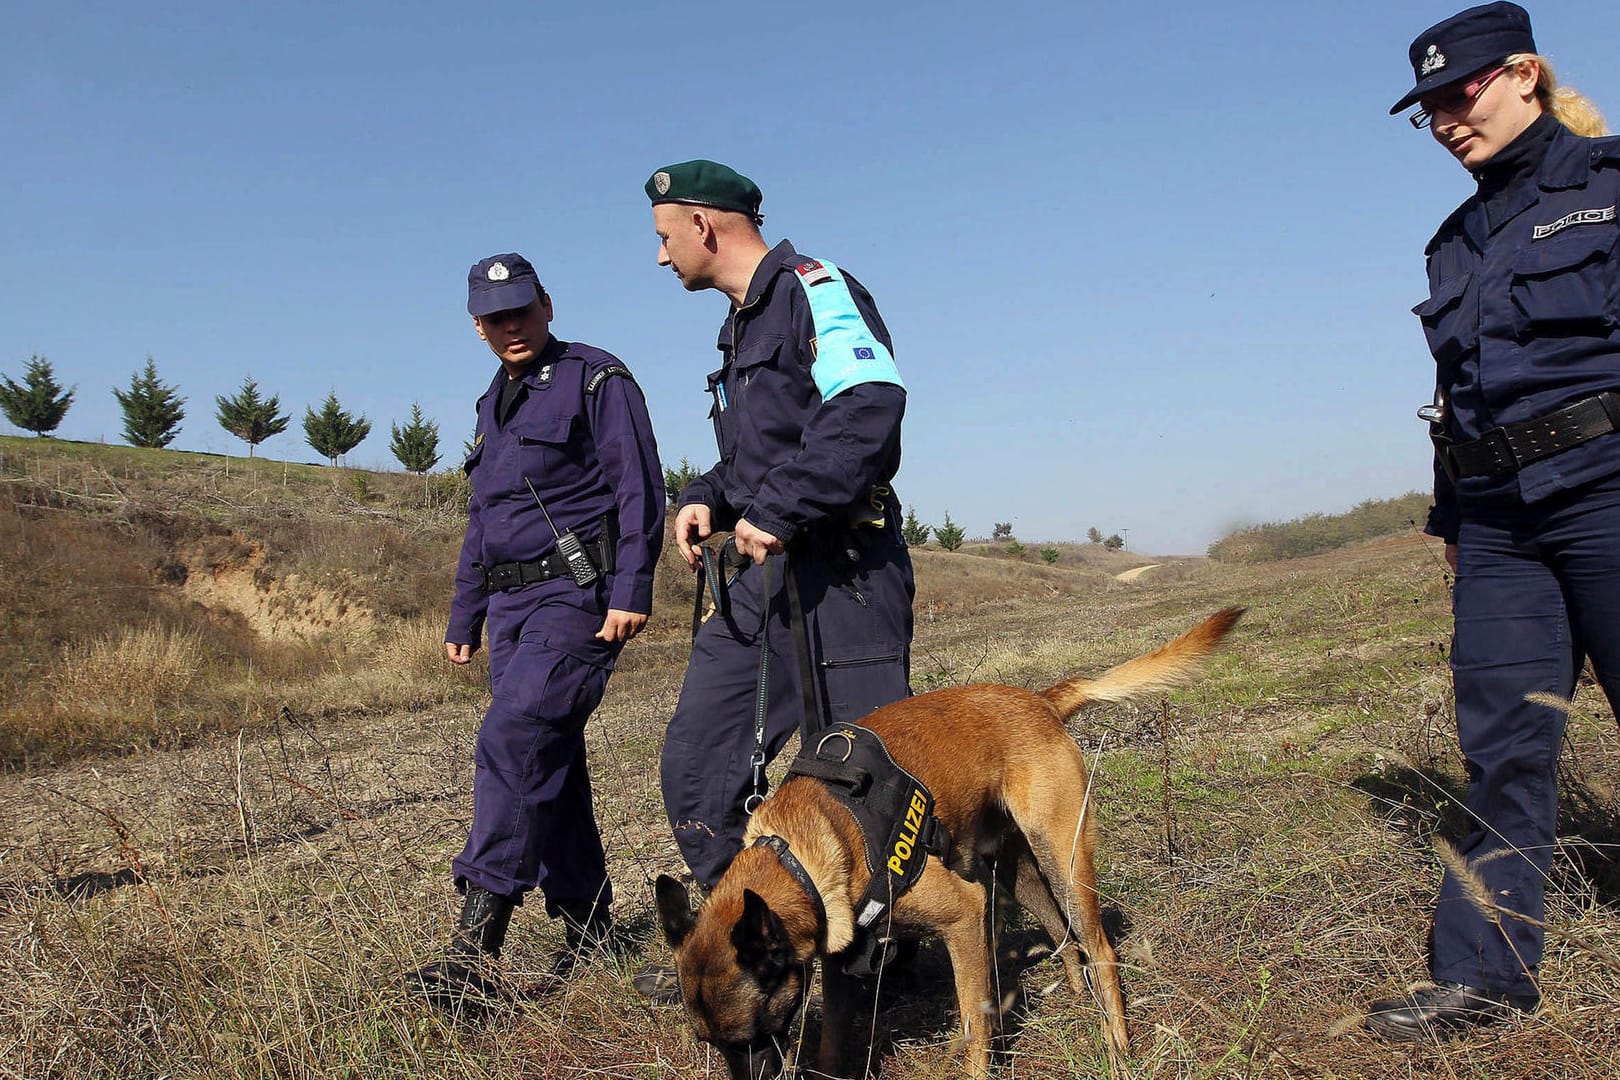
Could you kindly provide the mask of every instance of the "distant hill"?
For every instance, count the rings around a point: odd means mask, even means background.
[[[469,492],[458,467],[423,476],[66,440],[0,436],[0,700],[0,768],[103,751],[183,743],[205,730],[272,723],[286,707],[299,714],[357,714],[478,697],[484,672],[453,670],[442,655],[443,632]],[[1114,587],[1111,574],[1147,560],[1092,545],[1063,545],[1056,566],[1041,560],[1035,544],[1020,559],[988,543],[983,558],[924,549],[916,551],[919,617],[993,609],[1036,598],[1096,595]],[[655,584],[653,623],[622,668],[649,656],[685,662],[695,581],[671,542],[666,542]]]
[[[1319,554],[1362,541],[1421,528],[1432,500],[1427,493],[1411,492],[1394,498],[1363,501],[1351,510],[1337,514],[1313,514],[1283,522],[1263,524],[1233,532],[1212,544],[1208,552],[1211,558],[1227,563],[1248,564]]]

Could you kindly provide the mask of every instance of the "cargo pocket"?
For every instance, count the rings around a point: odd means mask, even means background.
[[[1431,353],[1438,364],[1444,367],[1454,364],[1462,355],[1476,347],[1478,340],[1478,323],[1464,299],[1472,281],[1472,273],[1462,272],[1436,285],[1428,299],[1411,309],[1422,322]]]
[[[823,699],[828,705],[830,722],[856,721],[879,707],[909,696],[907,649],[900,647],[867,646],[825,655],[817,664]]]
[[[1513,304],[1516,331],[1522,336],[1533,334],[1539,329],[1604,335],[1616,325],[1620,310],[1616,302],[1617,285],[1614,252],[1617,237],[1611,228],[1572,227],[1564,235],[1533,243],[1513,257],[1510,296]]]

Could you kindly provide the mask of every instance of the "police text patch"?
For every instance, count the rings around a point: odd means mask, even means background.
[[[1534,226],[1532,240],[1539,240],[1549,237],[1568,227],[1576,225],[1597,224],[1616,221],[1616,204],[1609,207],[1575,211],[1553,222]]]

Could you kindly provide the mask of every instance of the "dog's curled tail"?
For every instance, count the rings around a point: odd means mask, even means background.
[[[1237,622],[1245,609],[1241,607],[1229,607],[1217,613],[1160,648],[1114,667],[1093,679],[1074,677],[1058,683],[1041,693],[1065,720],[1083,706],[1102,701],[1122,701],[1147,692],[1169,689],[1183,683],[1195,673],[1201,661],[1211,654]]]

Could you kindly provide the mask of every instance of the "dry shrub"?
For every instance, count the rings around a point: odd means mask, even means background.
[[[162,729],[167,713],[182,704],[206,663],[202,641],[196,633],[155,626],[107,634],[86,644],[66,645],[46,682],[47,698],[33,708],[35,735],[78,743],[123,743],[148,740]]]

